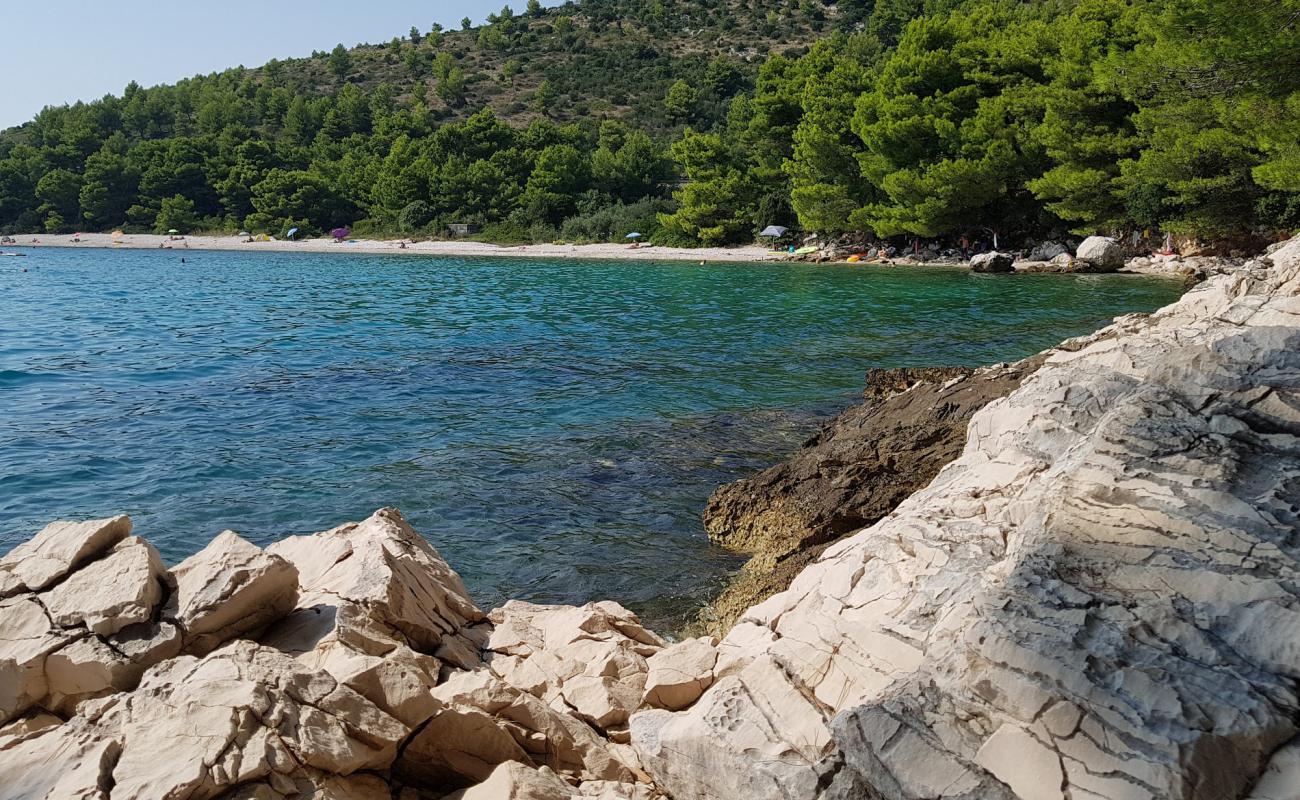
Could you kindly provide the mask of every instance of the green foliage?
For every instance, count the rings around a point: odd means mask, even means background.
[[[402,209],[398,218],[398,223],[401,230],[408,233],[419,231],[429,224],[435,216],[435,211],[431,205],[423,200],[414,200]]]
[[[329,57],[328,62],[328,69],[336,78],[341,79],[346,78],[352,67],[352,59],[348,50],[340,43],[334,48]]]
[[[198,223],[195,202],[179,194],[172,197],[164,198],[154,225],[154,233],[165,234],[172,230],[176,230],[183,234],[193,231]]]
[[[482,224],[487,237],[619,240],[629,226],[664,243],[715,244],[745,241],[767,223],[831,233],[950,236],[985,226],[1014,236],[1156,228],[1213,236],[1300,226],[1300,0],[838,0],[575,0],[552,10],[530,1],[522,17],[507,6],[481,26],[406,37],[216,74],[149,89],[131,83],[119,97],[47,109],[25,126],[0,133],[0,232],[225,224],[281,234],[287,226],[315,232],[344,224],[376,233],[435,231],[454,221]]]
[[[671,203],[665,199],[646,198],[629,204],[619,201],[606,205],[598,205],[567,218],[561,226],[560,235],[566,240],[580,243],[627,242],[627,235],[631,233],[641,233],[645,240],[660,240],[658,215],[672,212]],[[601,195],[597,194],[594,199],[599,201]]]
[[[684,80],[678,80],[671,86],[664,99],[664,107],[671,119],[681,122],[690,121],[695,115],[700,99],[700,95],[697,89]]]
[[[1295,169],[1300,142],[1300,34],[1296,25],[1300,4],[1294,0],[1169,0],[1154,6],[1138,21],[1140,43],[1118,63],[1117,80],[1140,107],[1133,119],[1144,142],[1140,154],[1123,164],[1124,189],[1130,197],[1144,199],[1164,226],[1175,231],[1222,235],[1253,229],[1296,225],[1293,196],[1300,188]]]
[[[687,183],[673,195],[679,206],[675,212],[660,214],[661,238],[671,243],[695,242],[713,246],[739,242],[751,237],[754,232],[751,218],[754,210],[752,188],[747,180],[743,164],[738,155],[719,134],[703,134],[687,129],[682,139],[673,145],[671,152],[674,159],[683,169]]]
[[[544,113],[548,113],[554,105],[558,94],[553,84],[548,80],[543,80],[539,85],[534,95],[533,100],[534,107],[540,112]]]

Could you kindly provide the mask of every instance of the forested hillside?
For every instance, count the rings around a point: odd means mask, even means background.
[[[535,0],[519,14],[506,7],[481,26],[415,28],[391,41],[203,76],[156,88],[127,87],[122,96],[47,110],[26,125],[0,133],[0,231],[136,230],[322,231],[341,224],[368,234],[443,235],[451,222],[479,223],[493,240],[607,240],[637,229],[664,243],[744,242],[773,222],[825,234],[955,236],[988,230],[1013,238],[1073,231],[1163,230],[1218,238],[1300,226],[1300,0],[878,0],[585,0],[545,10]]]

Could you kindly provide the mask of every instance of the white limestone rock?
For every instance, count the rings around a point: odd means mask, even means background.
[[[1101,236],[1093,236],[1085,239],[1079,246],[1075,256],[1075,260],[1087,264],[1097,271],[1114,271],[1123,266],[1125,261],[1123,249],[1115,239]]]
[[[147,542],[137,536],[120,540],[103,558],[86,564],[53,588],[40,595],[40,601],[48,611],[55,624],[66,628],[84,625],[95,633],[105,636],[114,634],[131,625],[151,621],[156,606],[161,601],[167,572],[157,551]]]
[[[1274,753],[1265,769],[1246,800],[1300,800],[1300,740],[1294,740]]]
[[[185,652],[200,655],[206,654],[228,640],[255,631],[284,616],[294,607],[297,598],[298,574],[294,566],[279,556],[262,550],[230,530],[219,535],[202,550],[186,559],[171,571],[177,587],[166,611],[168,621],[176,623],[182,630]]]
[[[972,272],[983,273],[1009,273],[1013,271],[1015,259],[1011,254],[993,251],[972,256],[969,265]]]
[[[297,569],[302,587],[298,611],[353,606],[352,618],[392,641],[408,644],[411,648],[468,669],[478,665],[478,652],[483,643],[485,616],[471,600],[461,578],[423,538],[393,509],[381,509],[366,520],[307,536],[292,537],[273,544],[266,552],[284,559]]]
[[[111,518],[81,522],[60,521],[51,523],[29,540],[17,546],[0,560],[0,597],[9,596],[20,591],[39,591],[48,587],[87,561],[104,552],[131,533],[131,520],[124,515]]]
[[[691,705],[713,682],[717,656],[717,640],[712,637],[704,637],[684,641],[673,645],[653,655],[647,660],[648,672],[645,684],[644,705],[675,711]]]
[[[493,770],[487,779],[478,785],[449,795],[445,800],[570,800],[572,793],[570,787],[551,771],[543,767],[539,770],[512,761],[503,763]]]
[[[54,627],[44,607],[30,594],[0,600],[0,724],[7,722],[30,708],[47,694],[48,686],[45,673],[46,660],[49,654],[79,638],[78,634],[63,631]]]

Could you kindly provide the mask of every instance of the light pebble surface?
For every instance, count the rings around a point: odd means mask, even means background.
[[[189,236],[173,241],[166,235],[126,234],[116,241],[109,233],[81,234],[77,242],[72,235],[15,235],[16,244],[4,247],[56,247],[134,249],[160,249],[160,245],[177,250],[233,250],[255,252],[299,252],[409,254],[448,256],[523,257],[731,262],[768,260],[784,256],[760,246],[725,248],[682,248],[643,246],[634,249],[624,244],[543,244],[503,246],[471,241],[442,241],[408,242],[405,249],[401,249],[401,240],[381,240],[359,239],[338,243],[331,239],[313,239],[294,241],[245,242],[242,236]]]

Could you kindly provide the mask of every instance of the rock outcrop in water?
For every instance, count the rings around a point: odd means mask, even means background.
[[[938,368],[871,370],[862,404],[847,409],[815,435],[792,458],[754,476],[720,487],[710,498],[703,513],[704,527],[714,543],[752,557],[729,587],[701,613],[700,627],[712,635],[725,635],[745,610],[782,590],[834,540],[878,521],[914,492],[928,484],[942,467],[960,455],[971,416],[990,402],[1011,392],[1042,363],[1044,357],[1036,356],[1017,363],[980,369]]]
[[[728,634],[667,645],[616,603],[554,608],[515,602],[484,615],[469,599],[458,575],[394,512],[261,550],[229,533],[170,571],[124,518],[52,525],[0,561],[0,798],[234,798],[630,800],[812,799],[1078,800],[1144,798],[1282,800],[1300,783],[1300,250],[1300,241],[1274,255],[1275,263],[1216,278],[1156,315],[1131,318],[1053,352],[1013,392],[972,415],[964,451],[926,486],[872,525],[830,546],[781,593],[750,609]]]

